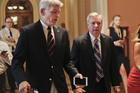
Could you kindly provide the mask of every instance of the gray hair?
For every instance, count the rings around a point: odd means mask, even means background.
[[[92,17],[100,17],[102,21],[102,16],[96,12],[94,12],[90,13],[87,17],[87,24],[89,21],[91,16]]]
[[[57,5],[61,7],[63,6],[63,3],[59,0],[40,0],[40,9],[45,8],[49,8],[50,5]]]

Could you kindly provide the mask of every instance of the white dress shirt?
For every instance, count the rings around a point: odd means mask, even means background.
[[[48,26],[46,24],[45,25],[41,19],[40,21],[43,27],[43,30],[45,35],[46,41],[48,36],[48,31],[47,30]],[[53,27],[51,25],[51,32],[54,39],[55,42],[55,37]]]
[[[94,40],[97,39],[98,39],[98,42],[97,42],[99,46],[100,55],[102,58],[101,49],[101,45],[100,34],[96,39],[89,31],[89,33],[91,40],[92,46],[94,49]]]

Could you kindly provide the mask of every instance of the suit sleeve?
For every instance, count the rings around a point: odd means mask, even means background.
[[[79,58],[79,54],[77,53],[81,53],[79,51],[78,42],[79,41],[75,40],[73,42],[71,53],[71,59],[74,65],[77,69],[78,71],[79,64],[78,66]],[[73,77],[70,77],[71,85],[72,85],[72,89],[75,89],[75,86],[73,84]]]
[[[67,72],[70,76],[71,77],[72,75],[72,77],[76,75],[78,72],[77,68],[75,67],[72,60],[71,61],[70,52],[69,42],[68,35],[68,34],[65,30],[65,40],[66,38],[65,47],[65,52],[64,56],[65,54],[64,59],[64,67]]]
[[[23,65],[25,61],[27,53],[27,36],[24,30],[22,28],[21,30],[20,37],[19,37],[15,52],[12,62],[12,71],[16,81],[17,81],[18,85],[19,84],[23,81],[26,81],[26,78]]]

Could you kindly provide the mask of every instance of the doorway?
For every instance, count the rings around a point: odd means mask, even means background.
[[[18,29],[18,30],[23,26],[27,25],[33,22],[33,10],[32,5],[29,0],[9,0],[6,6],[6,16],[8,16],[12,18],[13,20],[13,24],[14,28]]]

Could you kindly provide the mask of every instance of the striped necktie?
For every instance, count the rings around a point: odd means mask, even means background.
[[[104,77],[102,65],[101,61],[101,57],[99,49],[98,40],[99,39],[95,39],[94,42],[94,54],[96,61],[96,82],[99,82],[101,79],[102,78]]]
[[[51,27],[49,27],[47,28],[48,32],[48,38],[47,36],[48,40],[48,44],[47,42],[48,48],[48,52],[49,56],[52,56],[54,52],[54,47],[55,45],[54,38],[51,32]]]

